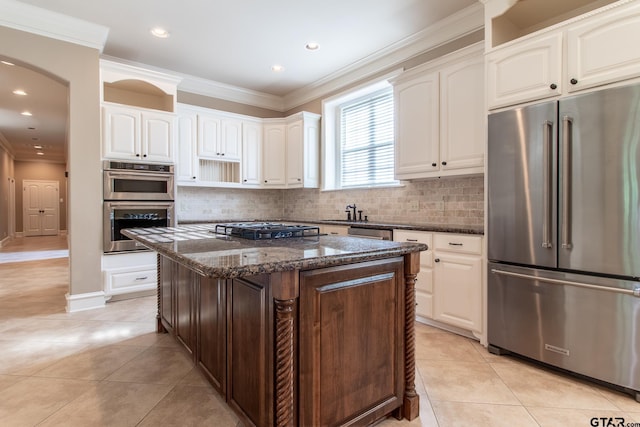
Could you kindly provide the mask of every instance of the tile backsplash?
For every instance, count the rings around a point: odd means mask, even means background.
[[[373,189],[361,189],[323,192],[315,189],[263,190],[213,188],[179,187],[176,203],[177,221],[197,221],[255,219],[283,219],[303,221],[330,219],[346,219],[346,205],[355,204],[370,221],[388,223],[406,223],[420,225],[483,225],[484,207],[484,184],[482,176],[451,178],[406,182],[401,187]]]

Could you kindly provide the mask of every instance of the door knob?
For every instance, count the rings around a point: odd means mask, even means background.
[[[441,259],[437,258],[433,260],[438,263],[441,261],[439,260]]]

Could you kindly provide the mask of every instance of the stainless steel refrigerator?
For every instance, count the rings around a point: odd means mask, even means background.
[[[553,101],[490,114],[488,120],[488,341],[492,352],[509,351],[624,388],[640,400],[640,84],[602,90]]]

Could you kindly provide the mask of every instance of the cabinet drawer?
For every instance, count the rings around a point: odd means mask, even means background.
[[[157,286],[157,275],[155,266],[149,266],[148,269],[139,270],[121,269],[105,270],[105,281],[106,287],[105,292],[109,295],[153,289]]]
[[[478,254],[479,256],[482,252],[482,238],[478,236],[463,235],[448,233],[443,233],[441,234],[434,234],[434,249],[438,251],[447,251],[459,253]]]

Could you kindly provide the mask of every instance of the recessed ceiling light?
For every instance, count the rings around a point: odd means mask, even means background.
[[[41,149],[44,147],[41,145],[34,145],[33,148],[36,149]]]
[[[18,89],[17,89],[13,91],[13,94],[21,96],[26,96],[27,94],[24,90]]]
[[[310,42],[305,45],[305,49],[312,51],[317,50],[320,48],[319,44],[315,42]]]
[[[21,114],[25,116],[32,116],[32,113],[28,111],[23,111]]]
[[[159,38],[168,38],[170,34],[166,29],[160,27],[156,27],[152,29],[151,30],[151,34]]]
[[[36,152],[37,155],[43,156],[45,154],[42,152]]]
[[[10,66],[14,66],[15,64],[8,61],[3,61],[5,60],[1,61],[0,62],[3,64]]]
[[[284,67],[281,65],[276,65],[278,64],[271,66],[272,71],[276,72],[280,72],[284,71]]]

